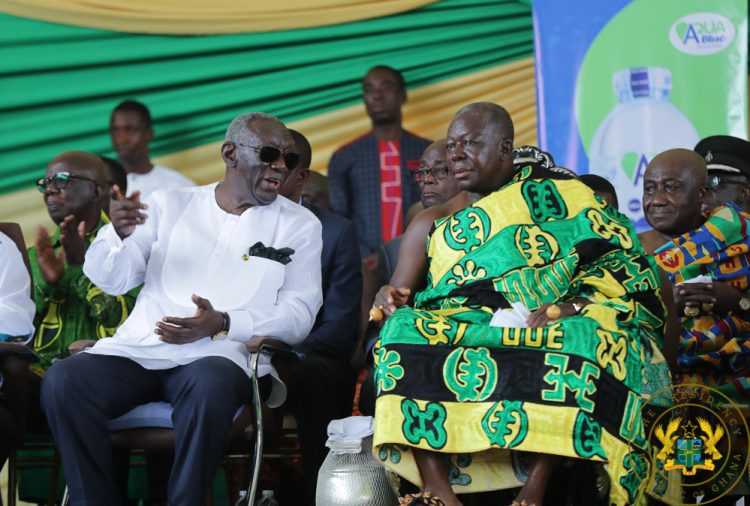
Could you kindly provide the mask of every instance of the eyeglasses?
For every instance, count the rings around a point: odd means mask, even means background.
[[[732,180],[728,179],[718,176],[713,176],[708,178],[708,187],[711,189],[715,189],[722,185],[747,185],[749,181],[745,180]]]
[[[93,182],[94,184],[99,185],[99,182],[93,179],[81,176],[73,175],[67,172],[60,172],[51,176],[40,178],[36,183],[36,187],[40,193],[44,193],[49,185],[55,190],[61,190],[66,187],[70,179],[76,179]]]
[[[424,182],[429,174],[435,180],[441,180],[446,178],[450,170],[445,166],[440,166],[430,169],[419,169],[412,172],[417,182]]]
[[[262,162],[270,164],[277,160],[282,154],[281,150],[275,147],[266,145],[267,146],[254,146],[237,142],[234,142],[235,145],[240,146],[247,147],[252,149],[259,153],[259,157]],[[288,170],[293,170],[299,162],[300,158],[297,153],[289,152],[283,153],[283,159]]]

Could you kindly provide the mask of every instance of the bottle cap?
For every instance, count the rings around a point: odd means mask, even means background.
[[[622,69],[616,72],[613,77],[613,87],[621,101],[624,99],[647,97],[663,98],[667,97],[672,88],[672,78],[670,69],[662,67],[631,67],[633,68]]]
[[[274,495],[274,491],[272,490],[263,490],[262,493],[262,497],[273,497]]]

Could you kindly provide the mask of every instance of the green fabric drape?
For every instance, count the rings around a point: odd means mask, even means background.
[[[249,110],[263,110],[288,121],[315,115],[360,101],[360,78],[370,66],[383,63],[401,69],[412,88],[530,56],[533,46],[530,6],[516,0],[444,0],[417,10],[388,17],[328,27],[253,34],[202,37],[135,35],[58,25],[0,15],[0,116],[0,194],[27,187],[43,173],[47,162],[59,152],[73,148],[112,155],[107,129],[110,110],[123,98],[137,98],[151,107],[157,137],[151,147],[154,155],[174,152],[220,139],[231,117]]]

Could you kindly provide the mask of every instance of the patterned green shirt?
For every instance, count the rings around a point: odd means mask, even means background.
[[[32,366],[32,371],[42,377],[55,359],[66,357],[68,347],[72,342],[83,339],[95,340],[113,335],[116,330],[126,319],[133,307],[140,286],[123,295],[113,296],[106,294],[98,288],[84,275],[82,266],[71,267],[66,264],[63,276],[56,285],[50,285],[42,277],[37,256],[36,247],[30,247],[29,254],[32,269],[34,288],[34,300],[36,305],[35,332],[33,347],[41,360]],[[92,243],[99,229],[110,221],[103,212],[99,222],[94,230],[85,237],[87,247]],[[51,239],[56,255],[62,247],[59,241],[59,227]]]

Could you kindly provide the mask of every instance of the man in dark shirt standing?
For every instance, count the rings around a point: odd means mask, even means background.
[[[372,129],[369,133],[338,149],[331,158],[328,169],[331,192],[331,205],[334,212],[350,219],[355,223],[360,237],[360,251],[363,259],[376,253],[380,245],[403,233],[405,215],[410,206],[420,200],[420,191],[409,170],[417,170],[420,157],[430,142],[403,130],[401,109],[407,98],[404,78],[399,71],[387,66],[376,66],[369,70],[362,82],[365,106],[372,123]]]

